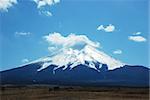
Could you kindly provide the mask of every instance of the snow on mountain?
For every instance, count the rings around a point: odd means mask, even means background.
[[[87,66],[88,67],[98,71],[98,72],[100,71],[95,65],[96,62],[100,63],[99,66],[100,69],[102,65],[102,64],[106,64],[108,66],[108,70],[112,70],[123,66],[125,65],[121,62],[109,56],[103,52],[98,50],[95,48],[91,46],[87,45],[82,49],[80,50],[70,48],[64,49],[51,56],[46,56],[48,57],[41,58],[33,62],[43,62],[42,66],[36,71],[43,71],[41,70],[45,69],[51,65],[55,65],[58,67],[54,67],[53,72],[55,73],[56,70],[60,68],[62,68],[64,70],[68,68],[69,67],[71,69],[75,68],[78,65],[82,64]],[[86,63],[87,61],[88,63],[88,64]]]

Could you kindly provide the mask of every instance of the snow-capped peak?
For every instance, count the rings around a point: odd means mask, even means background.
[[[54,65],[58,66],[54,68],[53,71],[58,70],[56,69],[62,68],[64,70],[68,68],[68,66],[71,70],[72,69],[78,65],[82,64],[87,66],[88,67],[96,70],[98,71],[100,70],[96,68],[95,63],[98,62],[101,64],[106,64],[108,66],[108,70],[112,70],[119,67],[122,67],[124,64],[117,60],[109,56],[103,52],[101,51],[96,50],[94,47],[86,45],[83,49],[79,50],[70,48],[68,49],[64,49],[52,56],[42,58],[36,61],[40,62],[44,62],[43,63],[42,67],[37,70],[40,71],[50,66],[50,65]],[[103,65],[99,65],[100,68]],[[89,63],[88,65],[86,62],[86,61]],[[70,65],[70,66],[67,65],[71,64]]]

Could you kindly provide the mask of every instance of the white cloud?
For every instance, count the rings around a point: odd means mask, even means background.
[[[59,3],[61,1],[59,0],[54,0],[55,3]]]
[[[24,59],[23,58],[22,63],[26,63],[30,61],[28,59]]]
[[[99,25],[101,26],[98,26],[97,30],[104,30],[105,29],[103,25]]]
[[[113,54],[122,54],[122,50],[118,50],[120,49],[113,51]]]
[[[140,32],[137,32],[133,33],[133,35],[140,35],[142,33]]]
[[[50,51],[53,51],[57,48],[55,47],[48,47],[49,52]]]
[[[34,1],[37,5],[38,10],[39,8],[39,14],[42,15],[48,16],[52,16],[52,13],[51,12],[44,9],[40,9],[43,8],[46,6],[52,6],[58,3],[60,3],[60,0],[31,0]]]
[[[145,42],[146,40],[147,39],[142,36],[129,36],[128,39],[132,41],[139,42]]]
[[[22,36],[31,35],[33,33],[27,32],[15,32],[15,35]]]
[[[115,30],[115,26],[110,24],[111,25],[106,26],[104,30],[106,31],[104,32],[113,32]]]
[[[41,15],[44,15],[50,17],[48,16],[52,16],[52,13],[49,11],[41,11],[43,10],[39,11],[40,16]]]
[[[109,26],[105,26],[101,25],[97,27],[97,30],[101,31],[100,30],[107,32],[113,32],[115,30],[115,26],[111,24],[107,25]]]
[[[43,7],[47,5],[47,6],[51,6],[60,2],[60,0],[32,0],[37,4],[37,8],[39,8]]]
[[[12,7],[14,4],[17,4],[17,0],[0,0],[0,10],[3,11],[8,11],[8,8]]]
[[[58,48],[60,49],[61,47],[61,49],[74,48],[74,49],[79,48],[77,49],[81,48],[86,45],[89,45],[93,47],[99,47],[99,43],[98,42],[94,42],[88,39],[88,37],[84,35],[79,35],[71,34],[65,37],[66,36],[63,36],[59,33],[53,32],[55,33],[52,33],[48,35],[43,37],[50,45],[50,47],[48,48],[50,51]]]

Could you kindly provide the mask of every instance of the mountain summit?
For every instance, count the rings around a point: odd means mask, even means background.
[[[36,62],[43,62],[41,68],[40,68],[36,71],[43,71],[41,70],[45,69],[51,65],[55,65],[58,67],[54,67],[53,71],[58,70],[56,69],[62,68],[64,70],[68,68],[69,66],[70,70],[76,67],[81,64],[93,69],[99,72],[101,70],[99,70],[102,66],[102,64],[106,64],[108,66],[108,70],[112,70],[123,66],[125,65],[121,62],[109,56],[103,52],[101,51],[96,50],[96,49],[91,46],[86,45],[83,49],[79,50],[70,48],[68,49],[64,49],[54,54],[54,55],[41,58],[35,61],[34,60],[34,64]],[[98,64],[98,68],[96,67],[96,63]]]

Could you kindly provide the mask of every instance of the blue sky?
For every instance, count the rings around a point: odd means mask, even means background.
[[[63,36],[67,36],[71,33],[78,35],[85,35],[91,40],[100,43],[101,47],[100,49],[109,55],[123,62],[128,64],[150,66],[148,60],[148,37],[149,33],[148,28],[148,0],[47,0],[53,2],[45,2],[45,0],[40,0],[44,2],[41,2],[38,0],[6,0],[6,2],[0,1],[0,44],[0,70],[10,69],[18,66],[26,62],[35,60],[39,58],[50,54],[47,48],[48,44],[42,37],[51,33],[58,32]]]

